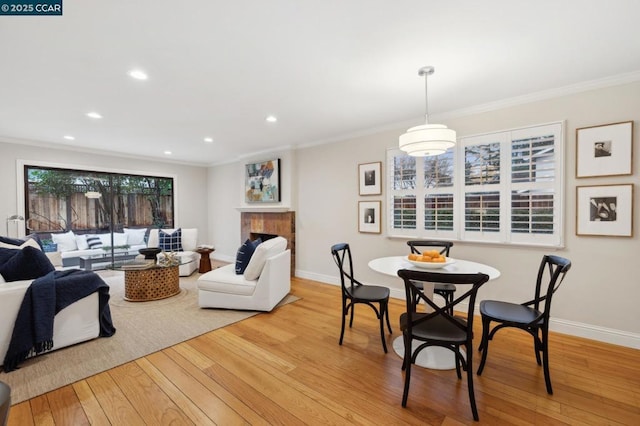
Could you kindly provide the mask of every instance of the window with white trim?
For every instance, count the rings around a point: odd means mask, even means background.
[[[563,124],[559,122],[481,135],[460,138],[456,146],[442,155],[430,157],[411,157],[396,148],[387,151],[388,235],[393,236],[405,236],[409,238],[423,238],[552,246],[561,246],[563,231]]]

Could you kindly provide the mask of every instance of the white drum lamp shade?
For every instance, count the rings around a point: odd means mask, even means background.
[[[452,148],[456,143],[456,132],[440,124],[429,124],[428,119],[427,77],[434,73],[434,67],[427,66],[420,69],[418,74],[425,77],[426,123],[423,125],[412,127],[405,133],[399,137],[399,148],[412,156],[430,156],[439,155],[445,153],[447,149]]]

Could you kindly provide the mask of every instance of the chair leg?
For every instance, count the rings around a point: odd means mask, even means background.
[[[407,356],[408,352],[407,348],[409,347],[410,343],[407,342],[407,336],[404,332],[403,334],[404,354],[403,358],[402,369],[402,370],[406,370],[407,364]]]
[[[488,339],[489,335],[490,319],[487,317],[482,317],[482,327],[483,329],[481,341],[479,348],[480,351],[482,351],[482,356],[480,364],[478,368],[477,375],[481,375],[485,364],[488,352]]]
[[[455,350],[456,350],[455,355],[455,363],[456,371],[458,379],[462,379],[460,366],[461,364],[461,360],[460,347],[456,345]]]
[[[411,339],[405,334],[404,340],[405,346],[404,350],[405,352],[403,367],[405,370],[405,379],[403,395],[402,400],[402,407],[407,407],[408,394],[410,385],[411,365],[412,352],[411,349]]]
[[[389,318],[388,301],[386,303],[385,313],[387,326],[390,334],[394,333],[393,332],[390,323]]]
[[[385,353],[388,353],[386,343],[384,328],[385,314],[387,310],[387,306],[386,303],[382,302],[380,304],[379,320],[380,324],[380,332],[382,344]]]
[[[346,319],[345,318],[347,314],[346,300],[343,299],[342,310],[342,315],[341,332],[339,341],[339,345],[342,345],[345,329],[345,323]]]
[[[355,303],[352,303],[351,306],[351,312],[349,326],[351,329],[353,321],[354,317]]]
[[[548,330],[544,329],[542,331],[542,341],[543,363],[543,367],[547,392],[548,394],[552,395],[553,391],[551,383],[549,367],[548,346]]]
[[[479,418],[475,398],[473,379],[472,364],[472,351],[473,349],[471,342],[466,346],[467,354],[467,361],[466,359],[467,367],[467,376],[469,396],[470,403],[474,420],[479,422]]]
[[[532,334],[534,338],[534,347],[536,358],[537,363],[539,366],[543,366],[540,354],[544,350],[542,341],[538,335],[539,331],[534,329],[535,333],[536,334]]]

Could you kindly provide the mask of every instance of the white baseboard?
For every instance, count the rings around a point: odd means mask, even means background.
[[[550,330],[556,332],[578,337],[589,339],[636,349],[640,349],[640,334],[582,323],[556,318],[552,318],[550,322]],[[336,286],[340,286],[340,282],[338,277],[331,276],[304,271],[296,270],[294,274],[298,277]],[[391,288],[391,297],[403,300],[405,299],[405,293],[403,289],[399,289]]]

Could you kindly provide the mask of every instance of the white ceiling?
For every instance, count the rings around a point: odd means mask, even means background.
[[[424,65],[435,65],[436,73],[429,78],[429,107],[432,120],[477,106],[575,87],[592,87],[600,82],[640,79],[640,1],[634,0],[466,0],[450,1],[420,0],[202,0],[180,1],[152,0],[64,0],[62,17],[0,16],[0,140],[63,144],[81,149],[100,150],[199,164],[222,163],[267,150],[330,141],[376,129],[418,124],[424,120],[424,81],[416,72]],[[131,79],[126,72],[135,67],[145,70],[150,78],[143,82]],[[91,120],[84,114],[92,110],[102,113],[103,120]],[[264,121],[269,113],[278,116],[275,125]],[[207,135],[215,139],[211,144],[202,141]],[[63,135],[74,135],[75,141],[64,140]]]

